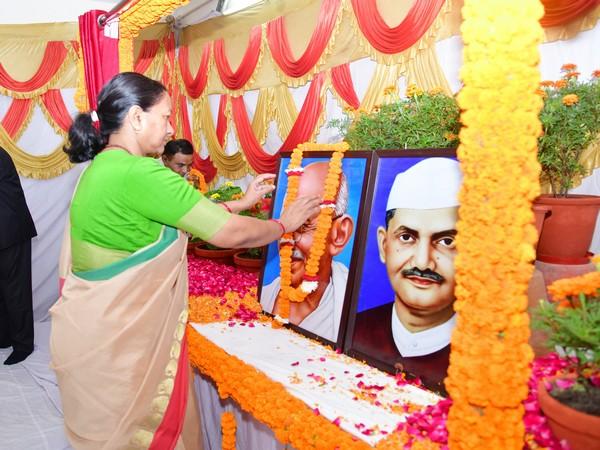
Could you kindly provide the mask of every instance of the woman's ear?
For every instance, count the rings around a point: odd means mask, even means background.
[[[137,133],[141,132],[143,125],[143,109],[137,105],[133,105],[129,110],[126,117],[126,121],[134,132]]]

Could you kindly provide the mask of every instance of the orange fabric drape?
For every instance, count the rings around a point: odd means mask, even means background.
[[[333,88],[348,105],[354,109],[358,109],[360,105],[360,102],[355,91],[348,63],[331,68],[331,76]]]
[[[43,58],[37,71],[28,81],[17,81],[12,78],[0,63],[0,84],[3,88],[22,93],[33,91],[42,87],[50,81],[62,65],[67,55],[68,51],[63,42],[57,41],[48,41]]]
[[[353,10],[362,33],[373,47],[380,52],[386,54],[393,54],[402,52],[416,43],[430,27],[438,15],[445,0],[416,0],[406,16],[398,26],[390,27],[386,24],[377,8],[376,0],[352,0]]]
[[[213,47],[215,62],[221,81],[227,89],[236,90],[243,88],[250,79],[256,68],[260,55],[260,51],[262,35],[262,30],[260,24],[251,29],[249,39],[249,44],[237,70],[233,72],[226,57],[224,45],[224,40],[220,39],[214,42]]]
[[[63,131],[68,132],[69,129],[72,123],[72,119],[67,109],[60,91],[61,90],[53,89],[42,95],[42,101],[45,107],[52,119]]]
[[[267,40],[272,57],[276,63],[286,75],[296,78],[301,77],[309,72],[316,65],[327,45],[331,37],[340,10],[341,0],[323,0],[315,28],[308,45],[301,57],[295,60],[291,50],[285,25],[285,17],[281,16],[271,21],[267,25]]]
[[[13,100],[1,123],[2,126],[10,137],[13,138],[18,134],[30,112],[33,102],[31,99],[13,99]]]
[[[550,27],[564,25],[580,16],[585,14],[600,4],[600,0],[541,0],[544,7],[545,13],[540,22],[543,27]]]
[[[189,97],[196,99],[201,95],[206,87],[208,78],[208,70],[211,51],[211,43],[206,43],[203,48],[200,64],[197,72],[195,76],[192,76],[189,67],[189,51],[187,46],[183,46],[179,48],[178,60],[183,82]]]
[[[158,40],[144,40],[134,67],[134,71],[143,74],[147,71],[157,54],[160,47],[160,44]]]

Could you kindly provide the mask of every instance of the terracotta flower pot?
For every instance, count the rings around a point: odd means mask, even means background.
[[[547,392],[543,379],[538,386],[538,398],[541,410],[548,420],[548,424],[557,439],[567,441],[571,450],[600,450],[600,417],[583,413],[572,408],[556,400]]]
[[[236,266],[246,271],[255,273],[260,271],[262,267],[263,263],[262,262],[262,258],[249,258],[243,256],[246,251],[239,251],[235,253],[233,259]]]
[[[537,247],[537,260],[554,264],[585,264],[589,262],[588,251],[593,235],[600,206],[600,196],[582,195],[571,195],[565,198],[543,195],[534,200],[534,211],[536,205],[550,207],[550,214],[544,219]]]
[[[233,265],[233,255],[240,250],[236,249],[206,249],[201,245],[197,245],[194,249],[194,253],[196,256],[208,259],[224,264]]]

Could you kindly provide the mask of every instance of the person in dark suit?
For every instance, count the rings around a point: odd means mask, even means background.
[[[357,313],[353,338],[353,348],[387,365],[421,378],[426,386],[438,391],[444,391],[442,383],[447,373],[450,350],[450,336],[455,324],[455,314],[453,309],[455,281],[454,267],[456,226],[458,218],[458,193],[462,179],[457,161],[447,158],[427,158],[396,176],[388,197],[385,227],[378,227],[377,234],[380,261],[385,264],[388,278],[395,295],[394,301]]]
[[[32,353],[34,344],[31,271],[31,239],[37,235],[34,223],[30,214],[15,166],[9,154],[0,146],[0,348],[12,347],[13,351],[3,364],[9,365],[19,363]]]

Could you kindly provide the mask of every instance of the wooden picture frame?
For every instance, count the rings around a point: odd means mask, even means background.
[[[449,345],[442,350],[423,356],[407,358],[401,356],[395,343],[398,338],[397,327],[392,331],[392,313],[396,311],[394,304],[397,297],[388,276],[388,269],[380,254],[377,235],[379,227],[384,227],[387,233],[386,214],[386,202],[396,175],[427,158],[447,158],[456,160],[456,153],[454,149],[426,149],[422,150],[375,150],[371,167],[370,182],[366,197],[368,201],[362,218],[361,235],[357,238],[361,243],[358,258],[357,270],[353,273],[354,284],[344,347],[344,351],[351,356],[365,361],[373,366],[391,373],[404,372],[410,377],[420,377],[425,386],[444,395],[443,381],[448,367]],[[452,284],[454,278],[452,261]]]
[[[347,238],[340,238],[339,244],[330,264],[331,275],[328,281],[320,281],[320,287],[326,285],[325,289],[313,310],[299,322],[294,323],[294,313],[292,309],[298,306],[291,302],[290,328],[318,341],[341,349],[345,340],[346,321],[348,316],[354,279],[351,275],[355,271],[360,241],[356,237],[362,234],[360,229],[371,167],[372,152],[364,151],[347,151],[344,156],[342,167],[346,180],[346,207],[343,216],[338,210],[334,215],[334,225],[341,235],[347,234]],[[258,298],[262,305],[264,312],[271,314],[276,307],[280,269],[277,243],[271,243],[264,252],[264,265],[259,277]],[[287,177],[285,170],[289,164],[291,152],[281,152],[272,204],[271,217],[279,217],[287,187]],[[302,232],[295,234],[297,244],[294,248],[299,251],[292,263],[292,271],[297,277],[293,284],[298,280],[303,268],[302,258],[306,259],[310,250],[306,245],[307,239]],[[332,151],[308,151],[303,154],[303,168],[315,163],[328,163],[332,155]],[[301,229],[309,236],[312,231],[307,227]],[[352,223],[352,231],[348,233],[349,222],[348,217]],[[311,176],[307,170],[303,176],[307,179]],[[320,267],[319,273],[323,274],[328,271]],[[314,297],[310,306],[315,306]],[[299,195],[304,194],[302,186]]]

